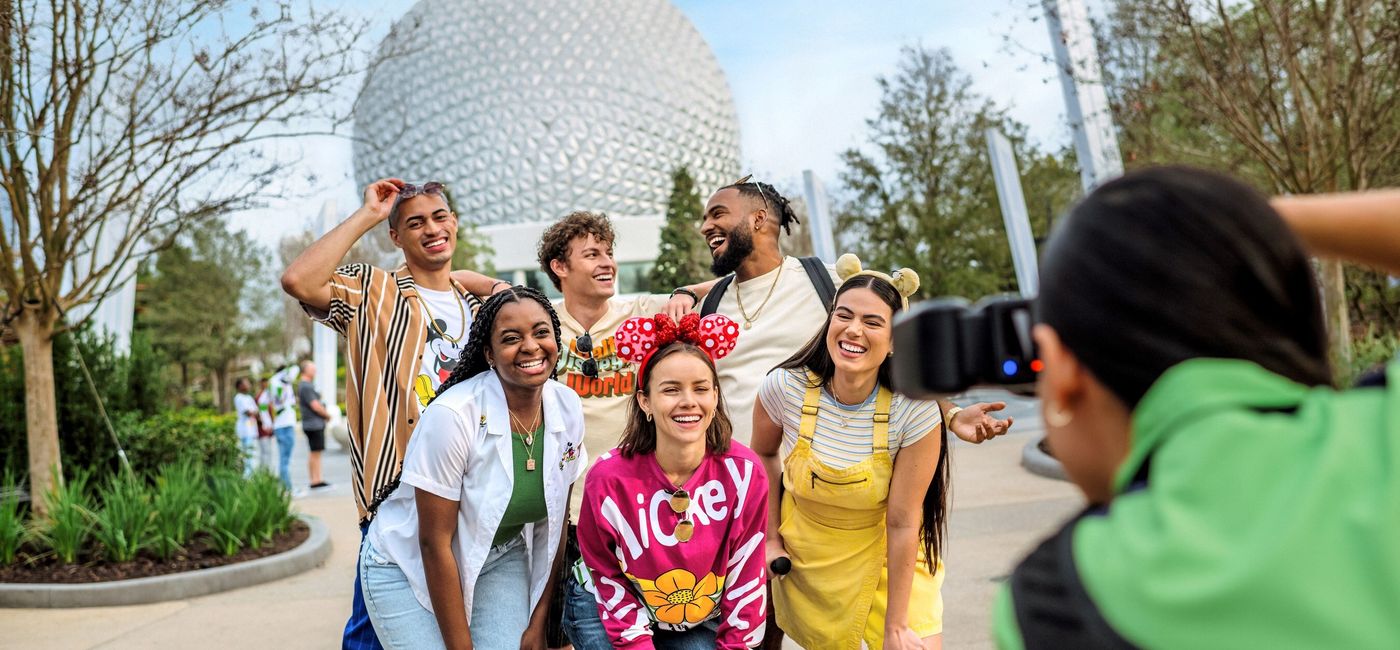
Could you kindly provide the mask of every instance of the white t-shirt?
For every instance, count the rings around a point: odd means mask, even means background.
[[[816,427],[811,446],[815,456],[831,467],[842,468],[854,465],[869,457],[873,450],[875,403],[878,385],[861,404],[851,405],[842,404],[823,388],[820,393]],[[759,397],[765,411],[782,428],[781,457],[786,458],[795,447],[800,429],[803,402],[807,388],[806,374],[779,368],[770,373],[760,386]],[[911,400],[897,393],[891,399],[888,435],[888,446],[892,460],[899,450],[918,442],[942,422],[941,410],[936,401]]]
[[[799,259],[787,255],[779,268],[748,281],[732,283],[721,297],[716,311],[739,323],[740,333],[735,349],[716,364],[724,397],[733,426],[733,438],[748,447],[751,441],[753,409],[759,385],[770,370],[790,357],[818,333],[826,319],[826,309]],[[744,309],[753,320],[751,328],[743,329],[745,321],[738,307],[738,296],[742,292]],[[834,286],[841,284],[832,267],[828,267]],[[772,298],[763,304],[771,286]]]
[[[468,620],[471,616],[475,585],[511,497],[514,483],[511,423],[503,389],[494,371],[487,371],[449,388],[425,410],[406,448],[400,484],[380,507],[366,534],[375,549],[401,567],[420,605],[432,612],[419,542],[416,489],[459,503],[453,546]],[[546,526],[528,524],[524,527],[531,578],[531,611],[542,596],[564,524],[569,487],[582,475],[589,459],[583,445],[583,417],[577,395],[555,380],[544,383],[542,400],[545,432],[540,441],[538,470],[544,473],[544,494],[548,513]]]
[[[588,330],[593,346],[591,353],[598,366],[598,377],[588,377],[583,372],[583,364],[589,358],[575,343],[585,330],[568,311],[565,301],[555,303],[560,322],[562,348],[557,366],[557,380],[572,388],[581,398],[585,422],[585,447],[597,451],[607,451],[617,446],[624,428],[629,406],[636,389],[636,365],[617,356],[614,333],[626,319],[636,316],[652,316],[663,311],[670,295],[642,295],[629,298],[614,298],[609,300],[609,310]],[[576,523],[582,498],[582,484],[573,493],[570,503],[571,518]]]
[[[270,405],[274,419],[273,424],[274,428],[296,427],[297,421],[295,385],[299,372],[298,366],[291,366],[274,375],[269,381]]]
[[[258,408],[256,403],[251,395],[244,393],[240,393],[234,396],[234,408],[237,414],[236,430],[239,437],[245,439],[258,437],[258,418],[257,414]],[[253,412],[252,416],[247,414]]]
[[[418,286],[417,290],[424,308],[427,333],[420,370],[414,381],[414,389],[419,401],[420,408],[425,407],[436,393],[438,388],[456,366],[462,349],[466,345],[472,322],[472,314],[465,300],[453,290],[443,291],[433,290]],[[441,334],[458,339],[455,343]]]

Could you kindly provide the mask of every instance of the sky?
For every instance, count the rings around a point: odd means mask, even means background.
[[[1027,125],[1031,139],[1043,147],[1057,149],[1070,143],[1061,89],[1050,57],[1050,39],[1043,19],[1031,0],[870,0],[863,2],[792,0],[673,0],[708,43],[728,79],[740,122],[742,168],[783,187],[798,188],[803,170],[812,169],[831,191],[839,191],[840,152],[866,143],[866,120],[875,115],[880,97],[877,76],[894,74],[903,46],[948,48],[955,62],[973,78],[974,90],[1008,109],[1011,117]],[[320,212],[325,201],[334,199],[337,219],[357,208],[360,193],[353,179],[349,140],[335,137],[308,137],[278,145],[283,153],[301,160],[296,178],[314,174],[315,180],[296,188],[285,198],[270,200],[266,208],[233,215],[232,221],[274,252],[282,235],[302,231]],[[374,21],[373,43],[377,43],[392,21],[414,4],[411,0],[348,0],[337,5]]]

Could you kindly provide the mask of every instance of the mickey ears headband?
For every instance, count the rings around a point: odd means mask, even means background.
[[[697,346],[713,361],[728,355],[735,347],[740,330],[734,321],[720,314],[711,314],[702,318],[698,314],[687,314],[677,323],[665,314],[658,314],[653,317],[633,317],[625,321],[619,326],[614,335],[619,357],[642,366],[658,350],[678,340]]]
[[[908,308],[908,298],[918,291],[920,280],[916,272],[908,268],[902,268],[889,275],[878,271],[862,269],[861,261],[856,255],[848,253],[837,259],[836,270],[839,278],[844,282],[852,277],[860,275],[868,275],[882,279],[890,283],[896,290],[900,294],[904,308]]]

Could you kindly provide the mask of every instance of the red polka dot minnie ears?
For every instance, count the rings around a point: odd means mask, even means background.
[[[658,314],[653,317],[633,317],[623,322],[614,333],[618,356],[643,367],[654,352],[676,341],[681,341],[694,345],[704,351],[713,361],[728,355],[735,347],[740,330],[734,321],[720,314],[711,314],[702,318],[698,314],[686,314],[678,324],[665,314]]]

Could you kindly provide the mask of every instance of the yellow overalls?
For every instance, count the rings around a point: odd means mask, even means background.
[[[783,464],[783,492],[779,531],[794,567],[786,577],[772,581],[776,621],[788,636],[808,650],[859,649],[862,641],[873,650],[883,649],[888,578],[885,516],[893,465],[888,448],[891,392],[882,386],[877,394],[871,456],[847,468],[830,468],[812,453],[821,388],[809,386],[803,402],[799,439]],[[908,618],[911,629],[922,638],[942,631],[941,586],[944,574],[940,559],[936,575],[929,573],[921,547],[912,583]]]

